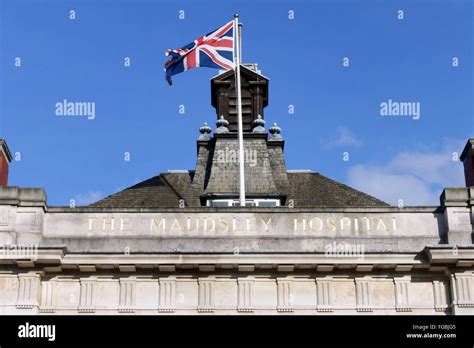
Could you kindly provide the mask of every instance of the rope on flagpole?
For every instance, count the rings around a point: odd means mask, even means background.
[[[242,31],[243,23],[239,22],[241,23],[238,23],[238,32],[239,38],[238,42],[239,46],[239,60],[241,64],[242,62]]]

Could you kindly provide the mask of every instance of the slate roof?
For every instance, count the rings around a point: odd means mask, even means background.
[[[150,208],[154,207],[159,208],[178,207],[179,200],[184,198],[183,192],[190,187],[191,182],[190,175],[186,173],[164,173],[157,176],[153,177],[109,196],[90,205],[90,207],[132,208]],[[170,179],[171,183],[166,180]]]
[[[388,204],[374,197],[343,184],[328,178],[318,173],[312,172],[307,172],[293,173],[289,172],[288,177],[290,184],[288,199],[293,199],[295,202],[295,207],[372,207],[389,206]]]
[[[177,208],[180,199],[184,199],[187,206],[196,207],[200,206],[199,196],[204,192],[191,187],[194,171],[181,173],[163,173],[109,196],[90,205],[90,207],[115,208]],[[287,200],[292,199],[295,203],[295,207],[336,207],[340,208],[347,207],[386,207],[388,204],[369,195],[314,172],[288,172],[289,186],[287,190]]]

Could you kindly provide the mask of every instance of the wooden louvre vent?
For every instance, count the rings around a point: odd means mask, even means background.
[[[264,118],[264,109],[268,104],[268,86],[269,80],[255,71],[243,65],[241,67],[241,87],[242,109],[243,132],[252,132],[252,121],[257,118],[259,114]],[[228,127],[230,132],[238,132],[238,126],[237,101],[235,86],[235,78],[234,71],[227,71],[211,80],[211,93],[212,105],[215,106],[217,119],[222,115],[229,123]]]

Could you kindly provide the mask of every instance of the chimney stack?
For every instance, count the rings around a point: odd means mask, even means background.
[[[8,175],[9,165],[12,161],[12,157],[5,140],[1,139],[0,140],[0,186],[7,186],[8,184]]]
[[[474,138],[472,138],[468,140],[468,141],[459,159],[463,162],[464,168],[466,187],[469,187],[474,186]]]

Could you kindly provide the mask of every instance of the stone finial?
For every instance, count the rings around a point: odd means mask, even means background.
[[[214,132],[218,134],[229,133],[229,128],[228,130],[229,122],[226,120],[225,120],[223,115],[221,115],[219,119],[216,122],[217,130]]]
[[[269,130],[269,131],[271,135],[269,139],[271,141],[282,141],[283,139],[284,138],[280,135],[281,131],[281,130],[280,126],[279,128],[276,122],[274,122],[272,127]]]
[[[265,133],[266,131],[264,127],[265,125],[265,121],[263,120],[261,115],[259,114],[257,119],[255,119],[252,123],[252,132],[255,133]]]
[[[201,134],[198,139],[200,141],[209,141],[211,138],[211,134],[210,136],[211,131],[212,131],[207,122],[204,122],[203,126],[200,127],[199,130]]]

